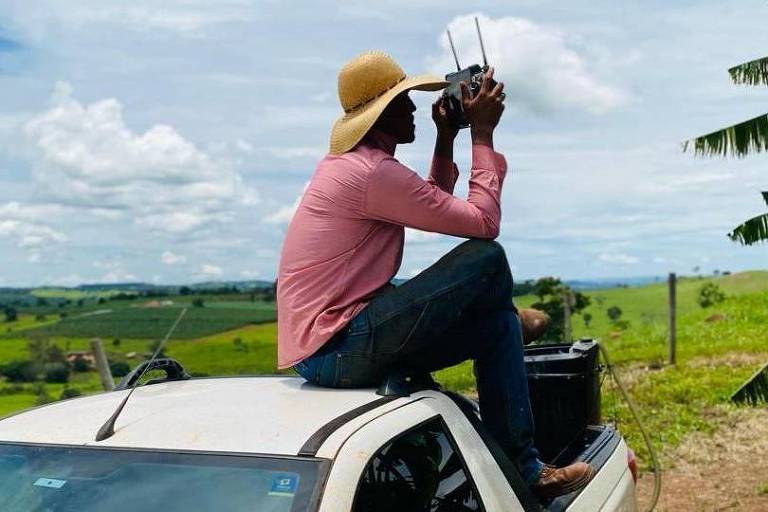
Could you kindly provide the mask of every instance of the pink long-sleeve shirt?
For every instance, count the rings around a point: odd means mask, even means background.
[[[282,251],[278,275],[277,297],[278,317],[278,368],[286,368],[310,356],[366,306],[371,296],[394,277],[401,264],[404,241],[404,226],[463,237],[492,239],[498,236],[501,215],[500,198],[506,167],[505,157],[485,145],[472,145],[472,167],[467,201],[451,195],[459,172],[454,163],[437,155],[433,157],[429,178],[425,180],[394,158],[395,140],[383,132],[372,131],[352,150],[341,155],[328,155],[320,162],[288,228]]]

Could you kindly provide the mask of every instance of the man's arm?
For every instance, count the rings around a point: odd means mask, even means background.
[[[506,163],[502,155],[483,145],[473,145],[472,168],[469,183],[469,192],[466,200],[455,197],[428,180],[424,180],[411,170],[393,158],[382,160],[369,176],[365,204],[365,214],[371,218],[418,229],[465,237],[494,239],[498,235],[501,215],[500,204],[501,189],[506,169]]]
[[[432,104],[432,118],[435,124],[437,132],[432,162],[428,182],[434,184],[447,193],[452,194],[459,172],[453,160],[454,142],[459,131],[450,124],[444,98],[440,97]]]
[[[503,157],[493,150],[493,132],[503,111],[503,83],[491,88],[493,72],[492,68],[488,73],[479,93],[475,98],[470,98],[468,88],[462,87],[465,114],[472,127],[472,168],[469,184],[469,194],[466,202],[451,195],[458,172],[452,162],[453,143],[457,130],[451,127],[445,109],[441,112],[439,99],[433,106],[433,117],[438,129],[433,166],[428,180],[422,180],[412,171],[393,159],[384,159],[370,176],[365,203],[366,213],[374,218],[419,229],[466,237],[495,238],[498,234],[500,222],[500,202],[501,188],[506,170],[506,163]],[[448,167],[447,162],[451,162],[453,175],[449,177],[445,171]]]

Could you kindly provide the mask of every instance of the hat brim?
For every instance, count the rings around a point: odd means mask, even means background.
[[[343,154],[354,147],[370,129],[390,102],[398,95],[403,92],[409,90],[437,91],[446,87],[449,83],[434,75],[426,74],[411,77],[407,77],[381,96],[360,108],[339,118],[335,123],[332,130],[330,141],[330,154],[337,155]]]

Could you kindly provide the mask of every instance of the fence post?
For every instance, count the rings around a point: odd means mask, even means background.
[[[100,378],[102,385],[106,391],[112,391],[114,388],[114,382],[101,339],[95,338],[90,341],[91,347],[97,369],[98,369]]]
[[[572,340],[571,310],[572,300],[572,294],[570,290],[566,289],[564,292],[563,302],[564,306],[564,342],[571,342]]]
[[[668,281],[669,291],[669,364],[673,365],[676,364],[676,280],[676,273],[670,273]]]

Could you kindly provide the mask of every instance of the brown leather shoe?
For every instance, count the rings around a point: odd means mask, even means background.
[[[552,498],[579,490],[588,484],[594,475],[594,469],[590,465],[583,462],[578,462],[562,468],[556,468],[546,464],[538,479],[531,487],[532,491],[540,498]]]
[[[518,309],[518,315],[522,326],[523,342],[526,345],[541,338],[549,325],[550,317],[544,312],[534,309]]]

